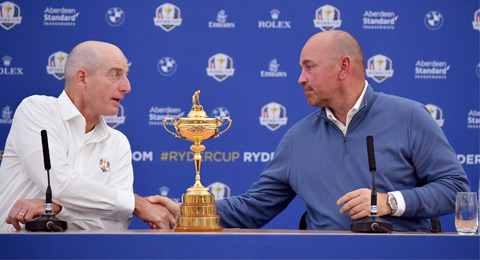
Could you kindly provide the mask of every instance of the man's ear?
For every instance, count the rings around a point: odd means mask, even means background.
[[[340,62],[339,79],[343,80],[347,78],[349,72],[351,67],[351,59],[349,56],[345,56],[341,58]]]
[[[82,89],[86,88],[87,83],[88,73],[87,71],[83,69],[78,69],[76,73],[76,82],[80,87],[81,85]]]

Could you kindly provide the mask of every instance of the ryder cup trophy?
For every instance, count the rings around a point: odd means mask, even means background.
[[[209,192],[209,189],[203,186],[200,181],[200,168],[202,157],[201,153],[205,150],[205,146],[201,144],[202,141],[218,137],[230,128],[232,122],[229,117],[224,117],[220,120],[208,117],[200,104],[199,99],[200,91],[196,91],[192,99],[193,106],[187,117],[183,117],[176,120],[169,118],[163,119],[163,125],[166,131],[170,133],[176,137],[188,140],[194,143],[190,148],[194,155],[195,169],[196,171],[195,184],[191,187],[187,189],[187,193],[182,195],[182,202],[180,214],[176,221],[176,226],[174,230],[178,232],[195,232],[222,231],[220,224],[220,218],[217,213],[217,207],[214,201],[214,195]],[[175,133],[169,130],[166,125],[167,121],[171,121],[177,133]],[[223,125],[224,121],[229,121],[228,125],[223,131],[219,132],[220,127]]]

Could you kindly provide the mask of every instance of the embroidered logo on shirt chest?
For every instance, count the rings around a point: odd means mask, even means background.
[[[102,158],[101,160],[100,158],[99,166],[102,171],[103,172],[105,173],[110,171],[110,163],[107,158]]]

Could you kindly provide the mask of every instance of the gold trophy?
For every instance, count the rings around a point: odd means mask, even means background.
[[[164,118],[163,125],[166,131],[170,133],[176,137],[185,139],[195,142],[190,148],[194,155],[195,169],[196,171],[195,184],[191,187],[187,189],[187,193],[182,195],[182,202],[180,215],[176,221],[176,227],[173,229],[178,232],[195,232],[222,231],[223,229],[219,224],[220,218],[217,214],[217,207],[214,201],[214,195],[209,192],[209,189],[203,186],[200,181],[200,167],[202,159],[201,153],[205,150],[205,146],[200,144],[202,141],[218,137],[230,128],[232,122],[229,117],[224,117],[220,120],[208,117],[200,104],[199,99],[200,92],[198,89],[193,96],[192,100],[193,106],[187,117],[180,118],[174,121],[172,118]],[[169,130],[166,125],[167,121],[171,121],[177,132],[175,133]],[[223,131],[219,132],[219,129],[223,124],[226,119],[230,123]]]

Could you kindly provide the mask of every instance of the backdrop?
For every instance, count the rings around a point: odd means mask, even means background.
[[[201,171],[202,181],[219,198],[240,194],[247,190],[270,160],[279,141],[289,127],[316,109],[307,105],[303,91],[297,80],[301,71],[298,64],[301,49],[308,38],[318,32],[337,29],[349,31],[357,38],[365,54],[367,81],[378,91],[413,99],[427,105],[432,115],[442,127],[471,181],[472,190],[478,191],[480,158],[479,145],[480,114],[479,101],[480,60],[479,55],[480,5],[478,0],[381,1],[313,0],[294,1],[282,0],[205,1],[191,0],[96,1],[92,0],[40,1],[15,0],[0,2],[0,65],[0,156],[16,109],[23,98],[33,94],[58,96],[64,87],[64,65],[70,51],[77,44],[86,40],[99,40],[113,43],[123,50],[129,62],[132,91],[122,103],[117,116],[107,118],[110,125],[124,133],[131,141],[135,177],[134,190],[141,195],[161,194],[177,200],[194,182],[194,164],[189,142],[172,136],[163,129],[162,122],[165,117],[177,118],[186,116],[191,109],[193,92],[201,89],[200,102],[210,117],[230,116],[233,121],[231,128],[218,138],[203,142],[206,147]],[[298,221],[305,208],[304,202],[298,199],[264,228],[298,228]],[[441,218],[445,230],[454,231],[453,214]],[[134,218],[130,228],[149,228],[143,221]]]

